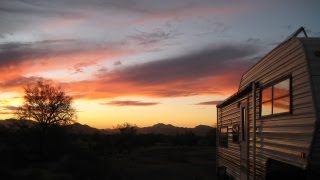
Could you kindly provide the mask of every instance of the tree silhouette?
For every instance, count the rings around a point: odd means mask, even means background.
[[[39,81],[33,85],[29,85],[24,88],[25,93],[24,98],[24,104],[17,109],[16,114],[19,119],[24,119],[37,121],[42,128],[48,127],[52,125],[66,125],[71,123],[75,121],[75,110],[72,106],[72,97],[68,96],[58,87],[53,86],[48,83],[43,82]]]
[[[136,141],[137,127],[138,126],[127,123],[123,123],[125,124],[119,125],[117,127],[118,131],[119,129],[120,135],[119,143],[120,147],[120,151],[126,151],[127,153],[131,153],[134,149],[136,145]]]
[[[64,91],[61,90],[61,88],[51,85],[42,81],[38,81],[37,83],[31,85],[27,85],[24,89],[25,92],[23,105],[17,108],[16,112],[16,116],[21,120],[32,120],[38,122],[40,129],[39,140],[39,146],[41,154],[44,155],[47,151],[47,146],[50,145],[47,141],[52,140],[52,136],[48,136],[51,132],[51,134],[55,132],[54,130],[56,126],[70,124],[75,121],[76,113],[75,109],[72,106],[72,98],[66,95]],[[58,139],[58,136],[54,137]]]
[[[125,135],[135,135],[137,131],[137,126],[135,125],[133,125],[129,123],[123,123],[125,124],[117,125],[117,129],[119,130],[120,134]]]

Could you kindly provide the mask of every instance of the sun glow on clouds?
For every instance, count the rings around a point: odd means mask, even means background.
[[[38,60],[30,60],[36,63],[31,67],[25,65],[30,63],[28,59],[23,58],[17,59],[17,67],[26,71],[21,73],[22,77],[18,75],[12,80],[8,80],[0,85],[3,90],[15,90],[20,88],[24,85],[39,79],[50,79],[61,85],[67,92],[75,98],[75,105],[78,110],[79,122],[88,124],[97,127],[111,127],[124,122],[128,122],[143,126],[151,125],[160,122],[174,124],[180,126],[195,126],[199,124],[214,125],[212,120],[215,116],[215,107],[194,105],[214,100],[219,101],[236,90],[236,85],[239,80],[239,74],[244,71],[246,65],[251,65],[250,61],[243,60],[257,53],[256,48],[250,46],[220,45],[178,56],[154,60],[137,64],[122,65],[116,61],[100,61],[100,56],[95,60],[90,54],[78,60],[78,53],[73,53],[66,55],[63,53],[53,57],[40,54]],[[4,68],[11,65],[9,61],[3,64]],[[67,56],[70,61],[63,63]],[[87,55],[82,51],[80,54]],[[45,62],[43,57],[48,58]],[[28,74],[31,70],[36,71]],[[44,68],[35,68],[40,66]]]
[[[209,107],[205,106],[199,107],[195,107],[195,103],[214,99],[210,96],[198,96],[174,98],[152,98],[127,96],[125,97],[100,100],[75,100],[75,106],[78,111],[78,115],[82,117],[79,122],[98,127],[116,127],[117,124],[121,124],[125,122],[136,124],[139,126],[149,126],[161,122],[178,126],[193,127],[199,125],[199,123],[212,126],[215,124],[211,119],[216,116],[216,112],[212,110],[215,107]],[[109,102],[116,102],[142,102],[146,103],[150,102],[157,103],[152,105],[133,105],[123,106],[113,105]],[[223,98],[226,96],[219,96],[215,98]]]
[[[13,92],[5,92],[0,94],[0,119],[7,118],[11,118],[12,116],[12,110],[16,107],[21,105],[23,101],[22,97],[19,96],[19,93]]]
[[[9,110],[22,103],[23,86],[38,80],[48,80],[61,86],[68,94],[73,96],[79,122],[100,128],[109,128],[125,122],[146,126],[161,122],[190,127],[201,124],[214,125],[216,118],[215,104],[237,91],[238,85],[242,74],[260,58],[274,43],[284,39],[284,32],[293,32],[295,27],[307,25],[311,36],[320,34],[320,25],[315,15],[320,2],[305,3],[301,2],[294,2],[295,8],[284,6],[273,7],[274,2],[253,2],[247,3],[239,2],[199,0],[174,0],[152,1],[145,0],[101,1],[88,1],[84,0],[23,2],[17,1],[2,0],[0,11],[0,104],[1,108],[0,119],[10,118]],[[262,12],[275,12],[266,17]],[[279,15],[291,11],[284,16]],[[277,15],[284,18],[275,18]],[[308,24],[303,20],[308,19]]]
[[[81,81],[91,79],[93,79],[96,73],[97,69],[96,65],[92,65],[94,66],[89,66],[76,68],[62,69],[57,69],[53,70],[31,73],[24,75],[27,77],[42,77],[46,79],[50,79],[59,82],[64,83],[68,83],[77,81]]]

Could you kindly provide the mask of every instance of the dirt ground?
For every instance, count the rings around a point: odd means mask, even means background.
[[[155,147],[141,148],[128,155],[119,156],[110,158],[109,161],[113,172],[118,176],[113,178],[117,179],[144,180],[144,179],[163,180],[163,179],[170,180],[170,179],[175,180],[211,180],[216,179],[215,166],[215,147],[182,147],[160,146],[153,146]]]
[[[74,152],[49,161],[42,161],[31,158],[31,160],[27,160],[15,154],[15,159],[10,158],[12,161],[6,161],[0,169],[1,179],[8,179],[56,180],[143,180],[201,180],[212,180],[216,179],[215,166],[215,146],[157,146],[144,147],[141,147],[130,152],[131,153],[98,154],[90,152]],[[14,164],[9,164],[10,162]]]

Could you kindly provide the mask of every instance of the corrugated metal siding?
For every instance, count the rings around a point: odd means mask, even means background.
[[[240,124],[240,110],[238,106],[238,102],[247,101],[248,103],[248,128],[252,129],[253,125],[253,118],[252,99],[251,94],[249,94],[236,101],[225,107],[218,109],[218,126],[223,127],[228,126],[229,134],[228,140],[229,144],[228,143],[228,148],[218,147],[218,166],[227,166],[227,173],[232,176],[236,179],[240,179],[240,144],[232,142],[232,125],[236,124]],[[248,133],[249,145],[249,154],[248,159],[249,165],[248,163],[249,174],[253,174],[253,156],[252,151],[253,153],[253,148],[252,135]],[[249,131],[252,132],[252,130]]]
[[[264,84],[268,83],[284,75],[293,71],[291,68],[295,68],[297,70],[301,69],[301,66],[305,66],[304,56],[304,52],[302,47],[298,40],[293,40],[288,42],[288,44],[284,44],[280,47],[269,54],[260,61],[252,68],[246,73],[242,77],[240,85],[240,89],[248,84],[254,80],[260,81],[263,85]],[[308,70],[304,67],[305,71]]]
[[[259,62],[243,76],[240,84],[240,88],[243,87],[252,81],[259,82],[262,87],[267,84],[272,82],[280,78],[291,74],[292,78],[292,114],[282,115],[263,118],[259,117],[259,108],[257,108],[257,135],[256,152],[257,156],[256,177],[265,178],[266,162],[268,158],[274,159],[280,161],[304,168],[306,166],[307,160],[301,157],[301,152],[308,154],[315,122],[314,108],[312,102],[312,97],[307,65],[305,59],[304,50],[299,39],[294,39],[279,47],[270,53]],[[257,100],[256,105],[260,108],[260,100]],[[256,95],[259,97],[260,93]]]
[[[303,39],[302,41],[305,48],[308,59],[309,69],[310,69],[310,73],[313,89],[314,100],[315,104],[318,118],[317,120],[316,129],[314,134],[314,138],[311,155],[310,162],[310,170],[319,174],[320,166],[320,125],[319,127],[320,115],[320,57],[315,55],[315,51],[320,51],[320,38],[314,38],[312,39]]]
[[[253,142],[253,122],[253,117],[254,109],[252,105],[253,105],[253,101],[252,94],[251,92],[250,94],[248,94],[248,123],[249,130],[248,135],[249,145],[248,150],[249,148],[249,153],[248,162],[249,160],[248,167],[248,177],[253,177],[253,170],[254,166],[253,161]]]
[[[235,124],[239,124],[240,122],[240,110],[239,110],[237,102],[235,102],[223,108],[218,108],[218,126],[221,127],[228,126],[228,148],[225,148],[218,146],[218,157],[217,162],[218,160],[218,166],[226,166],[227,168],[227,172],[230,176],[231,175],[237,179],[240,179],[240,144],[232,142],[232,125]]]
[[[309,148],[311,144],[313,130],[316,117],[312,100],[312,96],[307,65],[303,47],[300,38],[295,38],[276,48],[267,55],[252,68],[245,73],[242,77],[239,89],[243,88],[253,81],[258,82],[263,86],[280,78],[291,74],[292,78],[292,114],[282,115],[260,118],[260,88],[256,92],[256,121],[257,131],[256,137],[257,141],[256,146],[256,179],[264,179],[266,174],[266,160],[270,158],[304,168],[306,167],[307,162],[307,158],[300,158],[302,151],[308,157]],[[221,116],[219,118],[221,124],[228,124],[231,129],[231,122],[239,122],[240,114],[236,102],[220,109]],[[249,157],[249,168],[250,180],[253,176],[253,140],[252,136],[253,132],[253,123],[252,119],[253,109],[249,108],[250,146]],[[240,171],[238,164],[234,165],[234,162],[239,162],[238,156],[234,156],[239,149],[231,147],[231,149],[219,149],[220,156],[230,157],[231,155],[236,159],[230,159],[229,163],[233,168],[238,168],[237,171]],[[317,90],[320,90],[320,78],[315,78],[319,86]],[[252,101],[250,97],[248,105],[252,106]],[[320,149],[320,140],[318,140],[318,147]],[[316,72],[320,75],[320,71]]]

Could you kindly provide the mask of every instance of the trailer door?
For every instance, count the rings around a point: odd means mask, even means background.
[[[241,180],[247,180],[248,178],[248,114],[247,103],[241,103],[240,108],[240,124],[241,128],[240,145],[240,176]]]

